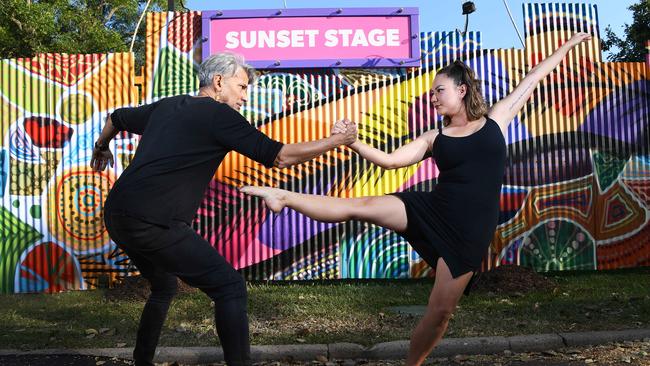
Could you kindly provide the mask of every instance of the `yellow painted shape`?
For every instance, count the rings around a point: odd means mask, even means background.
[[[166,25],[167,19],[167,12],[148,12],[146,18],[146,58],[145,56],[146,62],[144,70],[145,90],[145,95],[149,97],[153,94],[154,70],[156,64],[159,57],[160,49],[160,42],[161,32]]]
[[[360,124],[360,131],[373,131],[368,134],[379,142],[385,142],[385,136],[401,136],[409,134],[408,118],[409,110],[409,102],[429,90],[436,72],[431,72],[412,77],[406,80],[365,92],[361,95],[370,94],[366,98],[368,103],[367,109],[362,111],[362,118]],[[397,191],[400,187],[414,175],[421,163],[406,167],[387,171],[368,162],[353,188],[353,197],[383,195]],[[400,146],[394,146],[394,150]],[[385,151],[390,154],[393,151]]]
[[[48,115],[54,114],[56,103],[64,92],[64,88],[56,83],[41,76],[28,71],[29,64],[24,60],[2,60],[0,63],[0,94],[10,102],[31,114]]]
[[[77,166],[66,170],[56,178],[54,185],[49,188],[47,202],[48,227],[50,231],[59,241],[64,243],[78,253],[98,250],[108,243],[109,237],[103,223],[103,204],[106,197],[115,180],[114,174],[110,171],[98,173],[84,166]]]
[[[98,110],[101,112],[133,104],[137,102],[137,91],[134,85],[134,74],[133,69],[134,61],[132,53],[114,53],[109,55],[101,65],[94,71],[92,75],[86,77],[78,86],[80,90],[92,96],[92,100],[96,103]]]
[[[11,125],[17,121],[22,121],[22,118],[24,115],[22,110],[16,106],[11,104],[4,98],[0,96],[0,135],[4,138],[7,134]]]
[[[77,93],[64,96],[57,108],[57,113],[64,122],[75,125],[83,123],[92,117],[95,108],[93,100],[90,96],[82,94],[75,94]]]

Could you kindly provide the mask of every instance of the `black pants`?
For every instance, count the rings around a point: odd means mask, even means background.
[[[208,295],[215,303],[215,324],[224,353],[224,358],[228,365],[251,365],[247,310],[247,293],[243,278],[213,247],[184,222],[174,221],[169,228],[152,224],[125,215],[105,213],[105,222],[110,236],[117,245],[124,250],[143,276],[151,283],[151,294],[144,307],[140,322],[133,356],[137,366],[143,365],[151,366],[160,335],[171,301],[177,290],[177,277],[190,285],[198,288]]]

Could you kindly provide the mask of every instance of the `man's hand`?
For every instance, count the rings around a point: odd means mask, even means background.
[[[336,122],[333,127],[331,133],[332,135],[339,134],[345,135],[344,144],[346,145],[350,145],[356,141],[358,132],[356,123],[353,122],[347,119],[343,119]]]
[[[113,168],[114,162],[113,153],[107,148],[104,149],[96,145],[93,149],[90,165],[92,169],[99,172],[102,171],[109,165]]]
[[[336,122],[335,123],[332,127],[331,131],[331,135],[340,134],[345,133],[349,122],[351,122],[346,119],[343,119]]]

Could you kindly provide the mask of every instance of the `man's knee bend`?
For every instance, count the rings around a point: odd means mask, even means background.
[[[229,298],[247,299],[247,291],[246,284],[243,278],[239,276],[239,279],[228,286],[227,287],[226,291]]]
[[[239,299],[243,299],[245,302],[247,298],[247,292],[246,285],[244,280],[241,276],[236,280],[224,285],[217,287],[203,290],[216,304],[225,300]]]
[[[175,279],[173,282],[169,282],[164,286],[152,286],[150,298],[152,298],[161,301],[170,301],[177,294],[178,288],[177,282]]]

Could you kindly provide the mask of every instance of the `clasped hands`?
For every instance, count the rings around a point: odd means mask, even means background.
[[[349,119],[345,118],[336,122],[332,127],[331,131],[331,135],[342,134],[346,136],[344,143],[346,145],[350,145],[356,141],[358,133],[357,124]]]

